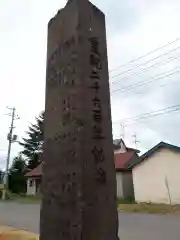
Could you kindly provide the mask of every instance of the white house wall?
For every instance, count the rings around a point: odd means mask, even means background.
[[[27,181],[27,195],[36,195],[36,187],[35,180],[31,179],[29,178]],[[30,181],[32,180],[33,182],[32,186],[30,186]]]
[[[133,170],[133,179],[135,199],[138,202],[166,203],[180,204],[180,184],[179,186],[180,178],[180,153],[178,152],[172,151],[166,148],[162,148],[157,151],[143,162],[135,167]]]

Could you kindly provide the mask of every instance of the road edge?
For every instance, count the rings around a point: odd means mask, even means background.
[[[39,240],[39,235],[36,234],[25,230],[13,228],[14,227],[4,226],[0,226],[0,240],[19,240],[17,239],[22,240]]]

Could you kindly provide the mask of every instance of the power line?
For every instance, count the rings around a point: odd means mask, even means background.
[[[161,114],[161,113],[150,116],[149,117],[140,119],[135,121],[131,123],[129,123],[126,125],[124,126],[127,127],[128,127],[135,124],[138,124],[145,121],[150,120],[150,118],[152,118],[156,117],[170,113],[172,114],[179,113],[180,109],[180,108],[178,109],[177,109],[165,112]]]
[[[127,86],[123,88],[119,88],[111,91],[112,93],[119,92],[124,92],[129,91],[131,90],[142,86],[145,85],[155,82],[158,80],[158,81],[167,77],[171,76],[180,72],[180,68],[178,67],[177,67],[169,71],[166,71],[166,72],[153,76],[155,77],[150,78],[151,80],[149,81],[143,80],[133,84]],[[165,76],[159,77],[157,79],[157,76],[160,76],[164,74],[166,74]],[[177,71],[171,73],[172,70],[176,70],[177,68]],[[167,74],[168,72],[170,74]]]
[[[139,115],[132,117],[122,119],[115,122],[113,122],[113,124],[124,123],[126,123],[130,121],[134,122],[146,119],[151,118],[162,115],[169,113],[180,111],[180,104],[178,104],[176,105],[170,106],[165,108],[154,111],[149,112]]]
[[[158,85],[158,89],[166,87],[168,85],[174,84],[175,82],[179,80],[178,78],[173,81],[169,83],[169,82],[165,84],[163,84],[159,86]],[[137,96],[142,95],[148,90],[150,89],[147,88],[145,89],[143,89],[143,91],[136,93],[132,93],[133,97],[135,95],[139,95]],[[130,95],[129,94],[125,94],[124,96],[123,94],[123,100],[126,99],[128,99],[126,98]]]
[[[126,76],[119,79],[120,80],[113,81],[110,83],[114,85],[117,84],[122,81],[125,80],[129,79],[130,77],[139,75],[143,72],[145,72],[151,68],[154,67],[158,67],[164,64],[166,64],[175,60],[179,59],[180,57],[180,53],[178,54],[176,54],[174,58],[172,57],[167,58],[165,61],[157,62],[145,68],[140,69],[138,72],[134,72]],[[115,76],[114,77],[114,78],[119,76],[119,74]]]
[[[158,86],[156,86],[156,89],[158,87],[158,89],[166,87],[167,85],[171,85],[180,80],[177,78],[176,79],[170,82],[164,83]],[[142,95],[148,90],[149,92],[149,88],[143,88],[143,90],[142,91],[137,93],[138,92],[132,93],[131,94],[132,95]],[[123,99],[123,100],[127,98],[129,95],[129,94],[125,94],[124,96],[124,93],[126,93],[126,91],[121,92],[123,93]],[[174,75],[178,74],[178,72],[174,72],[176,73],[172,74],[172,75],[176,74]],[[114,95],[111,95],[112,98]],[[141,86],[145,85],[147,84],[144,84]],[[111,91],[112,93],[114,92],[112,91]],[[132,90],[131,88],[130,90]]]
[[[180,46],[176,48],[168,51],[168,52],[165,53],[157,56],[157,57],[151,59],[141,64],[138,64],[134,66],[134,68],[139,67],[140,67],[149,63],[160,58],[160,57],[168,55],[168,54],[177,50],[180,49]],[[111,77],[112,79],[124,74],[125,73],[130,71],[134,69],[132,68],[130,69],[129,69],[120,73],[120,74],[115,75]]]
[[[125,118],[121,120],[117,121],[118,122],[126,122],[130,120],[135,120],[140,118],[145,117],[151,114],[157,113],[171,109],[180,107],[180,104],[176,104],[178,105],[174,105],[161,109],[160,109],[153,111],[148,112],[138,115],[137,115],[133,117]]]
[[[156,49],[149,52],[141,56],[130,61],[115,68],[109,71],[112,72],[113,72],[120,68],[121,68],[134,62],[145,57],[166,47],[173,44],[174,43],[178,42],[180,39],[180,38],[176,38],[174,41],[170,42],[169,42],[166,44],[158,48],[156,48]]]

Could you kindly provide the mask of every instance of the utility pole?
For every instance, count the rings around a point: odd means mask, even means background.
[[[7,115],[11,116],[11,119],[10,130],[8,134],[7,139],[9,143],[8,144],[8,149],[6,162],[6,166],[4,178],[4,186],[3,197],[2,195],[3,200],[6,200],[6,192],[8,188],[8,174],[10,158],[11,148],[12,143],[17,141],[17,135],[13,135],[14,124],[14,120],[17,119],[18,116],[16,116],[15,111],[16,111],[15,107],[12,108],[7,108],[12,112]]]
[[[136,147],[137,150],[137,143],[139,143],[138,139],[137,141],[137,136],[135,132],[133,136],[132,134],[133,139],[134,137],[134,141],[133,141]]]

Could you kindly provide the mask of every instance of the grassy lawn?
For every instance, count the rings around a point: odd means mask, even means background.
[[[161,214],[180,214],[180,205],[176,205],[158,204],[152,204],[144,203],[138,204],[134,202],[135,201],[128,199],[130,200],[118,200],[118,208],[120,211],[131,212],[138,213],[136,212],[143,213]]]
[[[18,203],[27,204],[40,204],[41,202],[41,201],[40,197],[30,196],[16,196],[11,200],[18,202]]]
[[[27,196],[23,194],[18,194],[20,195],[12,193],[9,191],[7,191],[6,194],[6,201],[14,201],[19,203],[30,204],[39,204],[41,201],[40,197],[34,196]],[[2,189],[0,189],[0,201],[3,201],[2,196]]]
[[[11,201],[24,204],[40,204],[41,202],[41,201],[40,197],[30,196],[25,196],[14,194],[10,193],[12,194],[9,194],[7,199],[5,200],[10,202],[11,202]],[[1,198],[0,201],[3,201]]]

